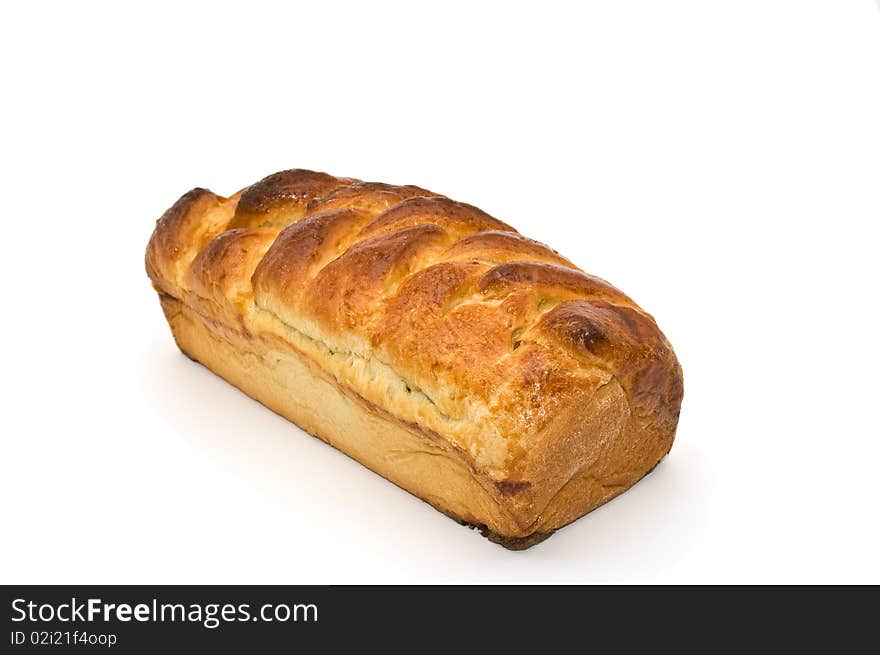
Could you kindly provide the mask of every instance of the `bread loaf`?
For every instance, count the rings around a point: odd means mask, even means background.
[[[458,521],[480,528],[487,537],[510,548],[526,548],[624,491],[649,472],[672,447],[682,396],[682,373],[671,346],[648,314],[614,286],[585,273],[559,254],[473,206],[415,187],[363,182],[304,170],[288,170],[270,176],[225,199],[200,187],[184,194],[158,221],[146,252],[146,267],[180,350],[262,403]]]

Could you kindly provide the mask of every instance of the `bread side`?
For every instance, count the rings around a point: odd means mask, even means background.
[[[285,352],[309,362],[342,393],[358,398],[359,407],[430,445],[469,474],[481,493],[432,504],[505,538],[520,539],[557,529],[632,485],[658,462],[671,446],[682,395],[681,372],[672,350],[653,320],[623,293],[480,210],[421,189],[369,183],[297,170],[274,174],[228,199],[199,188],[186,194],[159,220],[147,251],[147,271],[160,294],[180,304],[220,340],[254,352]],[[352,439],[320,435],[393,481],[396,476],[358,455]],[[424,498],[438,496],[443,477],[425,485],[400,484]],[[250,394],[302,426],[302,420],[260,391]],[[241,388],[232,374],[196,357]],[[443,506],[471,502],[474,511]]]

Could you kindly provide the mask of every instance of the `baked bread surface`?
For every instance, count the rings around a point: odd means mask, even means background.
[[[416,187],[369,183],[303,170],[288,170],[271,175],[226,199],[202,188],[186,193],[159,219],[146,252],[146,267],[180,348],[261,402],[462,522],[479,527],[490,537],[510,547],[527,547],[620,493],[648,473],[671,448],[682,398],[682,373],[673,350],[651,317],[619,290],[477,208]]]

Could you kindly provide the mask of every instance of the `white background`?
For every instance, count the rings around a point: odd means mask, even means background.
[[[3,321],[0,581],[7,583],[711,582],[880,582],[877,231],[880,214],[880,12],[871,0],[608,1],[577,3],[373,3],[185,4],[8,3],[0,10]],[[184,191],[199,184],[226,195],[270,172],[299,166],[372,180],[418,184],[480,206],[627,291],[656,317],[683,361],[686,395],[675,447],[659,469],[629,492],[528,552],[508,552],[484,540],[266,410],[177,352],[143,269],[143,251],[157,217]]]

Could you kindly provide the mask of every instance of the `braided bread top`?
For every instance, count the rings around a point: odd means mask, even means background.
[[[541,477],[550,459],[567,458],[566,470],[582,466],[591,449],[577,444],[578,417],[603,386],[619,385],[623,402],[619,422],[636,421],[659,432],[675,426],[681,398],[681,373],[674,353],[652,318],[617,288],[586,273],[548,247],[520,235],[507,224],[474,207],[416,187],[369,183],[303,170],[287,170],[268,177],[226,199],[200,188],[186,194],[160,218],[147,250],[147,270],[157,290],[181,300],[214,325],[260,342],[272,353],[295,348],[341,385],[383,412],[443,442],[477,470],[509,491]]]

